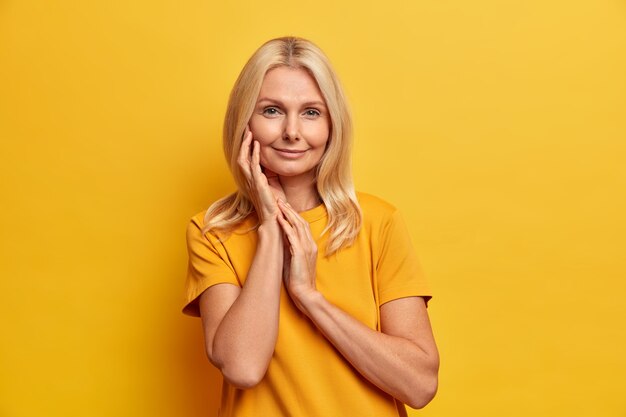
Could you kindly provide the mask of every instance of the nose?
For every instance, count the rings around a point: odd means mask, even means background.
[[[292,141],[301,139],[300,132],[299,119],[297,114],[289,114],[286,118],[284,130],[283,135],[283,139]]]

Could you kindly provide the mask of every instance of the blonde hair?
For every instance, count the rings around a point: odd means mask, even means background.
[[[326,149],[317,168],[315,185],[328,213],[328,224],[323,233],[329,232],[326,257],[353,243],[361,227],[362,217],[351,177],[351,149],[352,121],[343,90],[329,60],[319,48],[310,41],[295,37],[283,37],[268,41],[255,52],[243,68],[231,92],[226,113],[223,132],[223,145],[225,156],[238,188],[236,192],[217,201],[209,207],[205,216],[204,232],[212,230],[230,232],[255,210],[249,198],[248,184],[237,162],[245,128],[251,117],[266,73],[271,69],[282,66],[307,70],[316,81],[328,108],[331,122],[330,135]]]

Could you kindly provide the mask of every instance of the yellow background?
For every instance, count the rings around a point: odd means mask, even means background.
[[[312,39],[328,53],[343,80],[353,108],[356,127],[354,171],[358,188],[389,200],[402,209],[435,293],[430,311],[442,357],[440,392],[428,407],[412,416],[626,416],[626,358],[626,3],[617,0],[559,1],[329,1],[304,2],[112,1],[5,1],[0,2],[0,295],[0,416],[213,416],[218,376],[204,358],[199,321],[180,315],[186,260],[184,232],[188,218],[233,188],[220,148],[221,126],[228,92],[246,59],[266,39],[291,33]]]

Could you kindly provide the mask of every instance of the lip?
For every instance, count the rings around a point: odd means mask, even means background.
[[[273,148],[278,154],[285,158],[290,159],[296,159],[302,156],[306,153],[307,150],[286,149],[274,148]]]

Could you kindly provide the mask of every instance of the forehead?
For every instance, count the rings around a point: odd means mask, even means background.
[[[308,101],[319,100],[323,101],[323,97],[315,80],[306,70],[299,68],[292,68],[283,66],[272,69],[266,73],[261,88],[259,98],[269,98],[281,100],[304,100]]]

